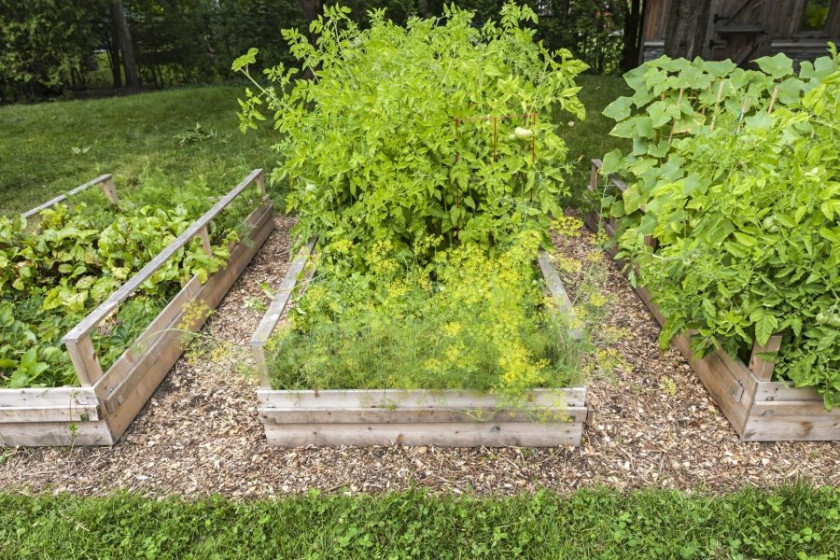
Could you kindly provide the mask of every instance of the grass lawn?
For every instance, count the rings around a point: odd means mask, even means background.
[[[174,90],[116,98],[0,107],[0,213],[7,214],[24,211],[103,173],[114,173],[118,190],[136,187],[152,176],[176,189],[185,182],[198,181],[233,186],[253,168],[270,169],[276,157],[269,148],[275,136],[269,125],[243,135],[239,132],[236,100],[243,90],[238,87],[206,87]],[[560,132],[570,146],[569,161],[575,164],[575,172],[569,184],[573,190],[581,188],[589,177],[589,158],[599,157],[617,145],[617,141],[606,136],[613,124],[599,113],[611,100],[627,91],[620,77],[584,76],[580,77],[581,97],[587,108],[587,120],[570,126],[565,118]]]
[[[840,494],[837,489],[794,486],[765,491],[749,489],[721,496],[661,490],[643,490],[626,493],[605,489],[581,490],[565,498],[549,492],[511,497],[433,496],[418,490],[375,496],[313,493],[270,500],[236,502],[217,497],[193,501],[173,498],[160,501],[124,493],[98,499],[66,495],[30,497],[0,493],[0,558],[115,558],[195,559],[298,558],[472,558],[585,559],[672,558],[693,559],[728,558],[796,559],[811,560],[835,558],[840,546]]]
[[[118,190],[135,187],[151,176],[164,180],[174,189],[187,182],[204,181],[233,187],[252,169],[258,167],[269,168],[274,158],[270,150],[272,131],[269,127],[243,135],[238,131],[237,99],[243,89],[238,87],[206,87],[173,90],[116,98],[0,107],[0,214],[24,211],[103,173],[114,173]],[[197,122],[202,127],[195,132]]]

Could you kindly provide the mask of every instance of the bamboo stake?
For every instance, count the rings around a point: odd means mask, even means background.
[[[768,114],[771,114],[773,110],[779,91],[779,85],[777,84],[774,89],[772,94],[770,103],[768,109]]]
[[[681,117],[681,103],[683,98],[684,92],[684,88],[681,88],[679,94],[677,102],[677,107]],[[675,119],[670,132],[668,140],[669,145],[671,144],[674,133],[679,118]]]
[[[715,104],[715,108],[712,119],[711,126],[711,130],[714,130],[716,118],[718,114],[720,101],[721,101],[724,87],[726,80],[722,80],[719,87]]]
[[[743,123],[747,109],[748,109],[750,99],[747,95],[742,103],[740,113],[738,119],[738,126],[736,132],[736,134],[740,133],[743,127]]]

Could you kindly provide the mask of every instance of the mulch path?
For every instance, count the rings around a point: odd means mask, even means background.
[[[222,494],[236,498],[268,496],[316,488],[326,491],[377,492],[421,486],[436,491],[484,493],[516,493],[546,488],[562,492],[600,484],[621,488],[702,488],[716,492],[747,486],[770,486],[801,479],[820,485],[840,485],[840,443],[742,443],[679,353],[672,349],[662,354],[657,345],[658,326],[613,263],[605,263],[609,312],[597,332],[615,365],[608,372],[597,368],[588,384],[588,404],[594,411],[594,423],[586,428],[580,448],[520,449],[408,447],[268,448],[256,410],[255,379],[242,372],[247,343],[260,318],[259,302],[268,303],[262,286],[278,287],[288,265],[290,217],[277,217],[277,229],[231,291],[204,330],[230,345],[226,352],[213,352],[216,362],[186,357],[179,361],[121,440],[114,448],[0,448],[0,490],[27,492],[70,492],[94,496],[125,489],[153,496]],[[558,256],[581,261],[582,272],[565,274],[564,280],[573,299],[598,252],[591,235],[586,232],[576,238],[556,238]]]

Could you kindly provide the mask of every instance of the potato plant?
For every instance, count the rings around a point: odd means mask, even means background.
[[[638,282],[650,288],[655,302],[667,319],[660,341],[664,347],[679,333],[691,330],[693,350],[700,355],[721,347],[745,360],[754,344],[765,345],[772,334],[781,333],[784,337],[780,352],[774,356],[776,377],[799,387],[813,387],[823,395],[827,408],[840,405],[840,160],[836,148],[840,139],[840,74],[834,53],[794,72],[791,60],[782,55],[757,60],[761,72],[737,70],[715,63],[660,60],[634,71],[627,79],[637,94],[617,101],[604,112],[618,121],[614,134],[632,136],[635,146],[630,154],[611,153],[605,158],[604,173],[623,172],[631,181],[620,198],[605,198],[605,210],[621,220],[620,254],[640,264]],[[655,251],[643,243],[648,234],[658,241]]]

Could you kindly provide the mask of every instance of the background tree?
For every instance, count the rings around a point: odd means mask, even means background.
[[[111,11],[113,22],[114,43],[118,45],[124,71],[126,87],[133,89],[139,88],[140,84],[139,75],[130,32],[122,0],[114,0],[111,4]]]

